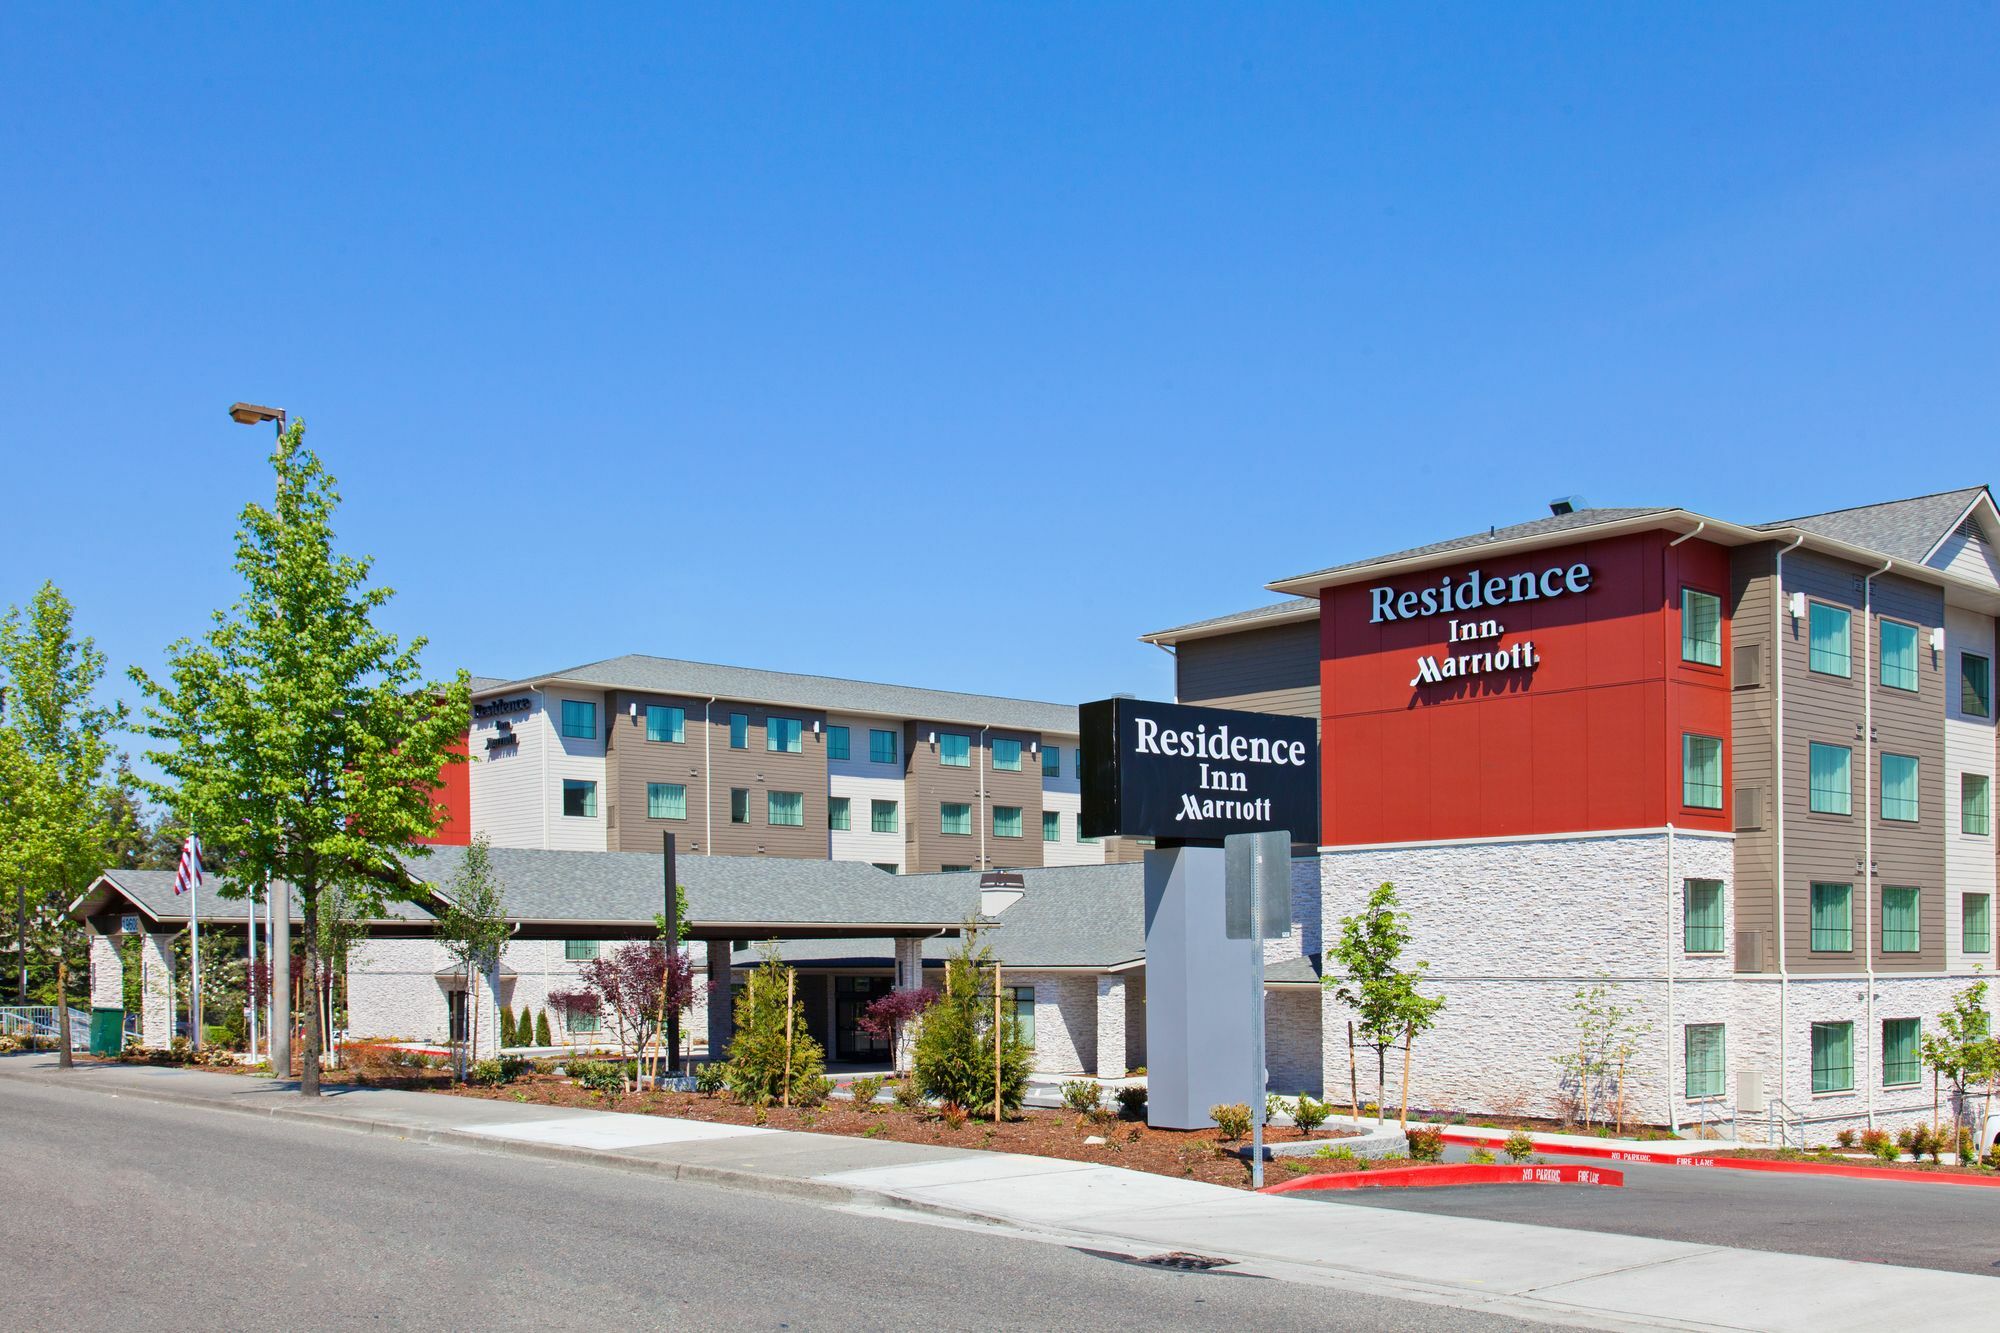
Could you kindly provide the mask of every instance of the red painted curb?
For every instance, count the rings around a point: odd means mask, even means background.
[[[1537,1152],[1563,1156],[1581,1156],[1656,1165],[1760,1171],[1920,1183],[2000,1187],[2000,1176],[1981,1176],[1885,1167],[1878,1168],[1844,1163],[1794,1162],[1762,1159],[1696,1155],[1591,1146],[1557,1145],[1534,1139]],[[1440,1135],[1445,1142],[1466,1146],[1494,1147],[1493,1140],[1447,1131]]]
[[[1437,1187],[1492,1184],[1565,1184],[1619,1187],[1624,1185],[1623,1173],[1617,1169],[1582,1167],[1573,1165],[1430,1164],[1398,1168],[1356,1171],[1301,1177],[1264,1188],[1260,1193],[1273,1194],[1310,1190],[1336,1190],[1372,1187]]]

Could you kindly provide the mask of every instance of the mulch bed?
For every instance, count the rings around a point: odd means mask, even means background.
[[[1996,1168],[1977,1165],[1960,1165],[1927,1161],[1907,1161],[1885,1162],[1870,1155],[1840,1151],[1822,1152],[1809,1152],[1792,1149],[1739,1149],[1714,1153],[1715,1158],[1828,1164],[1846,1167],[1893,1172],[1917,1171],[1934,1174],[1961,1175],[1992,1178],[2000,1173]]]

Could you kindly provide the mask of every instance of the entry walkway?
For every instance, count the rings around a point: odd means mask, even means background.
[[[1016,1155],[387,1090],[343,1089],[309,1106],[276,1082],[195,1071],[87,1064],[62,1075],[47,1056],[0,1057],[0,1077],[27,1077],[93,1092],[304,1120],[341,1128],[610,1166],[855,1206],[922,1212],[967,1222],[997,1224],[1075,1246],[1138,1255],[1177,1250],[1229,1259],[1242,1271],[1557,1323],[1638,1328],[1868,1329],[1911,1324],[1984,1326],[1999,1288],[1992,1278],[1832,1259],[1260,1195],[1106,1166]]]

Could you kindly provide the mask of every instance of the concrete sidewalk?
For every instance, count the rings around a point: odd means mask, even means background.
[[[0,1056],[0,1076],[22,1076],[101,1093],[315,1121],[333,1127],[637,1170],[855,1207],[885,1208],[1004,1227],[1064,1244],[1135,1255],[1178,1249],[1232,1260],[1240,1271],[1552,1322],[1602,1327],[1836,1330],[1984,1324],[2000,1286],[1984,1277],[1590,1232],[1299,1201],[1087,1163],[979,1151],[388,1090],[344,1089],[306,1106],[286,1083],[199,1071],[90,1064],[61,1075],[50,1056]]]

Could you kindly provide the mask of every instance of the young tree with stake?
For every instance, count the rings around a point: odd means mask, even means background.
[[[1969,1089],[2000,1076],[2000,1040],[1991,1035],[1989,1017],[1984,1003],[1989,984],[1982,979],[1954,997],[1950,1008],[1938,1018],[1938,1031],[1921,1037],[1920,1050],[1922,1062],[1936,1072],[1952,1090],[1954,1127],[1964,1124],[1970,1111]],[[1982,1149],[1987,1141],[1986,1119],[1990,1114],[1990,1105],[1978,1133]]]
[[[1384,1117],[1387,1051],[1401,1040],[1413,1044],[1416,1036],[1432,1028],[1445,1002],[1443,997],[1425,997],[1416,989],[1429,965],[1421,960],[1406,968],[1401,965],[1401,954],[1411,938],[1407,915],[1396,910],[1398,901],[1392,884],[1384,883],[1371,893],[1362,913],[1341,919],[1340,938],[1332,953],[1339,970],[1324,977],[1322,983],[1355,1013],[1362,1042],[1376,1049],[1378,1069],[1377,1121]]]
[[[474,988],[476,984],[493,984],[492,979],[512,930],[507,918],[500,887],[492,872],[488,842],[484,835],[473,838],[445,893],[445,907],[436,920],[435,936],[447,954],[466,975],[469,1049],[477,1051],[479,1005]],[[467,1062],[462,1053],[454,1073],[463,1081]]]

